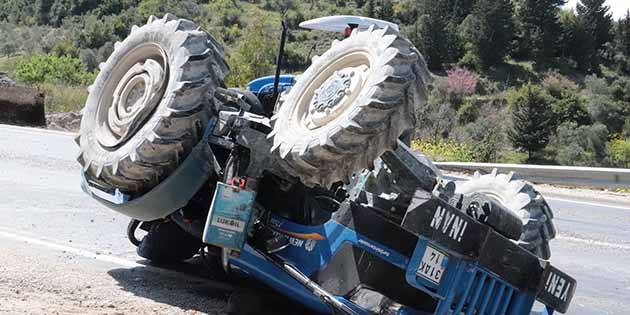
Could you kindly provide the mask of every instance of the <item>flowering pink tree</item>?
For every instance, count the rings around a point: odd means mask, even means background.
[[[465,68],[456,67],[447,71],[447,92],[456,98],[461,99],[467,96],[474,94],[478,83],[479,77],[477,74]]]

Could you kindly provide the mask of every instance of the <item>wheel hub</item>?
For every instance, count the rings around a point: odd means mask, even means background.
[[[355,99],[362,83],[364,74],[368,68],[365,64],[357,67],[351,67],[337,70],[314,91],[313,96],[309,105],[308,112],[303,122],[306,127],[310,129],[316,129],[328,123],[338,117],[344,110],[350,106]]]
[[[111,94],[111,103],[107,111],[99,111],[98,121],[99,125],[96,134],[98,141],[105,147],[116,147],[124,143],[142,127],[143,123],[151,114],[162,99],[164,89],[167,83],[167,73],[168,69],[166,55],[158,46],[146,46],[145,55],[154,56],[157,52],[161,58],[152,57],[137,61],[119,80]]]

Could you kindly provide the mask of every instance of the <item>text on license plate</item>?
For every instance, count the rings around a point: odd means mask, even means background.
[[[439,284],[444,273],[448,260],[447,256],[438,251],[430,246],[427,246],[420,264],[416,273],[419,276],[426,279],[435,284]]]

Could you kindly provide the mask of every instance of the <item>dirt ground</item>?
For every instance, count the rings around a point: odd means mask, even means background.
[[[81,118],[82,116],[80,112],[68,112],[66,113],[47,113],[46,116],[47,127],[48,129],[64,131],[77,132],[79,131]]]

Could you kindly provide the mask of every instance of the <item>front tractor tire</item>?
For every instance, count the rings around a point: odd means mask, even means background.
[[[115,44],[115,50],[105,63],[100,65],[100,71],[93,85],[89,89],[89,95],[85,105],[80,134],[77,140],[81,150],[78,159],[88,180],[107,189],[117,189],[128,194],[142,194],[156,186],[176,169],[202,137],[209,120],[214,114],[212,94],[216,88],[224,85],[223,80],[228,70],[222,49],[214,39],[193,22],[168,14],[160,19],[151,17],[146,25],[132,28],[131,34],[124,40]]]
[[[523,230],[520,238],[517,242],[522,247],[544,259],[549,259],[551,256],[551,251],[549,245],[549,241],[555,237],[556,231],[553,222],[553,212],[541,194],[529,183],[525,181],[512,178],[513,174],[498,174],[496,168],[491,174],[481,175],[478,171],[474,174],[473,178],[467,181],[460,181],[456,182],[456,193],[467,195],[478,193],[484,194],[494,199],[522,220]]]
[[[415,107],[423,105],[427,99],[426,86],[430,79],[430,74],[422,56],[410,41],[391,28],[378,29],[373,26],[366,30],[355,29],[347,39],[333,42],[331,48],[322,55],[314,58],[311,66],[300,76],[291,90],[280,97],[275,114],[272,118],[273,130],[269,137],[273,140],[272,152],[277,152],[280,158],[280,165],[290,174],[300,178],[302,182],[309,186],[319,185],[327,188],[337,181],[348,181],[354,172],[373,167],[373,161],[386,151],[396,147],[397,139],[411,135],[415,122]]]

